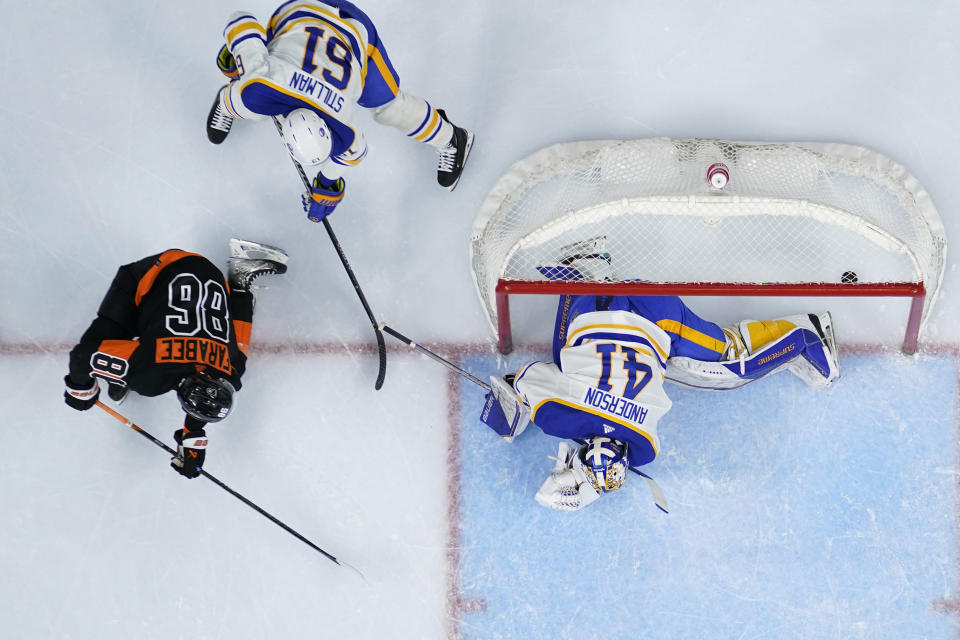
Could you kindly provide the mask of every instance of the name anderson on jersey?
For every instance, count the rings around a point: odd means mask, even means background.
[[[647,415],[647,409],[622,397],[589,386],[583,399],[583,403],[588,405],[634,422],[642,425]]]
[[[316,78],[310,75],[298,72],[293,72],[289,81],[288,86],[298,91],[315,97],[329,107],[333,112],[338,113],[341,111],[343,105],[344,97]]]

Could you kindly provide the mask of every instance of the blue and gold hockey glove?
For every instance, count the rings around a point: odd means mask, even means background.
[[[345,190],[345,182],[342,177],[331,181],[318,172],[311,190],[302,196],[304,209],[307,213],[308,219],[313,222],[319,222],[332,213],[343,198]]]
[[[208,442],[207,436],[202,429],[190,431],[185,428],[177,430],[174,434],[174,438],[178,445],[177,455],[171,459],[171,467],[186,478],[195,478],[200,475],[201,468],[205,460],[205,452]]]
[[[234,57],[229,50],[226,45],[223,45],[220,50],[217,57],[217,65],[222,74],[231,79],[234,79],[238,78],[240,74]]]

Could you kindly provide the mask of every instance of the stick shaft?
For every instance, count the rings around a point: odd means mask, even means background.
[[[380,324],[380,328],[383,332],[388,334],[434,360],[440,363],[464,377],[487,390],[491,390],[491,386],[458,366],[401,334],[392,328],[384,324]]]
[[[386,370],[386,352],[385,341],[376,319],[347,258],[328,219],[324,217],[322,222],[329,237],[367,316],[373,326],[377,343],[379,363],[378,375],[375,385],[376,390],[380,390],[384,382]],[[311,191],[310,180],[299,162],[291,156],[291,160],[296,168],[306,190]],[[273,120],[278,132],[282,135],[282,129],[278,117],[274,117]]]
[[[337,564],[341,565],[356,571],[356,569],[339,560],[328,552],[321,548],[292,528],[239,493],[231,488],[214,476],[201,469],[200,473],[206,478],[295,537]],[[176,451],[137,425],[115,410],[98,400],[95,405],[112,416],[172,455],[177,455]]]

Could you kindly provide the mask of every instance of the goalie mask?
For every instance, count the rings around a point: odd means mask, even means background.
[[[206,422],[217,422],[227,417],[231,411],[235,389],[229,381],[221,378],[214,378],[205,372],[201,372],[183,379],[177,387],[177,395],[184,412],[193,417]]]
[[[619,489],[625,480],[629,462],[627,456],[628,444],[603,436],[596,436],[588,440],[578,451],[574,462],[580,469],[593,486],[595,490],[601,493]]]
[[[291,156],[302,165],[314,166],[324,162],[330,155],[332,147],[332,134],[326,122],[314,111],[307,109],[296,109],[285,116],[281,121],[281,131],[284,142]]]

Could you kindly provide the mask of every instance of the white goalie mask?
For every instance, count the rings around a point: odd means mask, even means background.
[[[603,436],[596,436],[589,439],[577,452],[573,464],[580,469],[595,490],[601,493],[620,489],[626,478],[626,473],[629,463],[627,456],[628,444]]]
[[[291,156],[302,165],[313,166],[324,162],[330,155],[332,147],[332,134],[326,122],[314,111],[307,109],[296,109],[285,116],[281,121],[281,131],[284,142]]]

